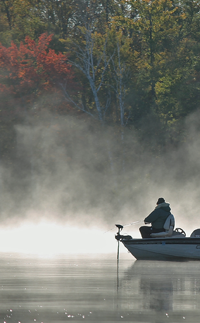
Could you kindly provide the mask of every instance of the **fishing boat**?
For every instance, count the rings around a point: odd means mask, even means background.
[[[200,260],[200,229],[194,230],[190,236],[191,237],[186,237],[186,234],[182,228],[173,229],[173,222],[171,226],[167,230],[163,230],[163,232],[152,234],[150,238],[143,238],[135,239],[128,235],[122,235],[121,233],[123,226],[119,224],[116,224],[118,231],[115,237],[118,242],[118,247],[120,242],[124,245],[133,256],[138,260],[171,260],[182,261],[193,260]]]

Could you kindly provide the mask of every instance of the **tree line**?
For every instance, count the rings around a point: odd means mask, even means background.
[[[1,122],[1,130],[10,119],[13,123],[23,121],[27,114],[35,114],[44,109],[48,109],[61,115],[74,114],[89,119],[99,127],[111,127],[124,148],[126,144],[126,135],[136,130],[140,140],[158,151],[176,145],[185,138],[184,120],[190,114],[199,109],[200,97],[200,61],[199,57],[200,37],[200,1],[188,0],[91,0],[2,0],[0,4],[0,44]]]

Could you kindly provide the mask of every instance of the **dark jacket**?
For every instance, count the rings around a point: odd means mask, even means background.
[[[145,223],[150,223],[152,224],[152,228],[158,229],[162,229],[167,218],[170,214],[171,209],[168,203],[162,203],[158,205],[153,212],[150,213],[144,220]]]

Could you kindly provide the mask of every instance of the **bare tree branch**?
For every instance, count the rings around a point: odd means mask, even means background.
[[[91,113],[87,111],[84,107],[85,106],[81,107],[72,99],[72,98],[69,94],[66,89],[66,84],[65,86],[61,83],[60,82],[61,89],[62,87],[63,92],[65,95],[65,97],[66,101],[71,102],[77,109],[82,111],[89,115],[95,119],[97,120],[97,118]]]
[[[108,59],[106,53],[107,39],[105,42],[101,53],[98,49],[98,54],[94,54],[95,44],[95,36],[92,31],[92,29],[88,24],[84,31],[83,35],[85,38],[85,43],[84,47],[83,47],[76,43],[74,43],[76,59],[72,61],[71,59],[69,62],[83,73],[86,77],[90,85],[93,94],[98,115],[98,118],[103,124],[105,116],[105,113],[108,107],[108,99],[107,101],[105,110],[101,105],[98,95],[99,91],[102,87],[105,75],[108,65],[114,54]],[[100,74],[98,86],[97,84],[96,76],[98,72]],[[69,101],[69,96],[66,92],[62,86],[63,92]],[[76,106],[75,102],[72,100],[70,101]],[[95,65],[95,60],[97,61]],[[86,110],[82,110],[86,112]]]

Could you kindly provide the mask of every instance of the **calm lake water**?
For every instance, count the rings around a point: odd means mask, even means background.
[[[137,261],[129,254],[121,254],[119,265],[117,267],[116,254],[103,255],[99,254],[95,256],[89,255],[67,255],[52,257],[37,257],[15,254],[2,254],[0,256],[0,323],[20,323],[38,322],[49,323],[72,322],[136,322],[148,323],[177,322],[199,322],[200,314],[200,262],[153,262]]]

